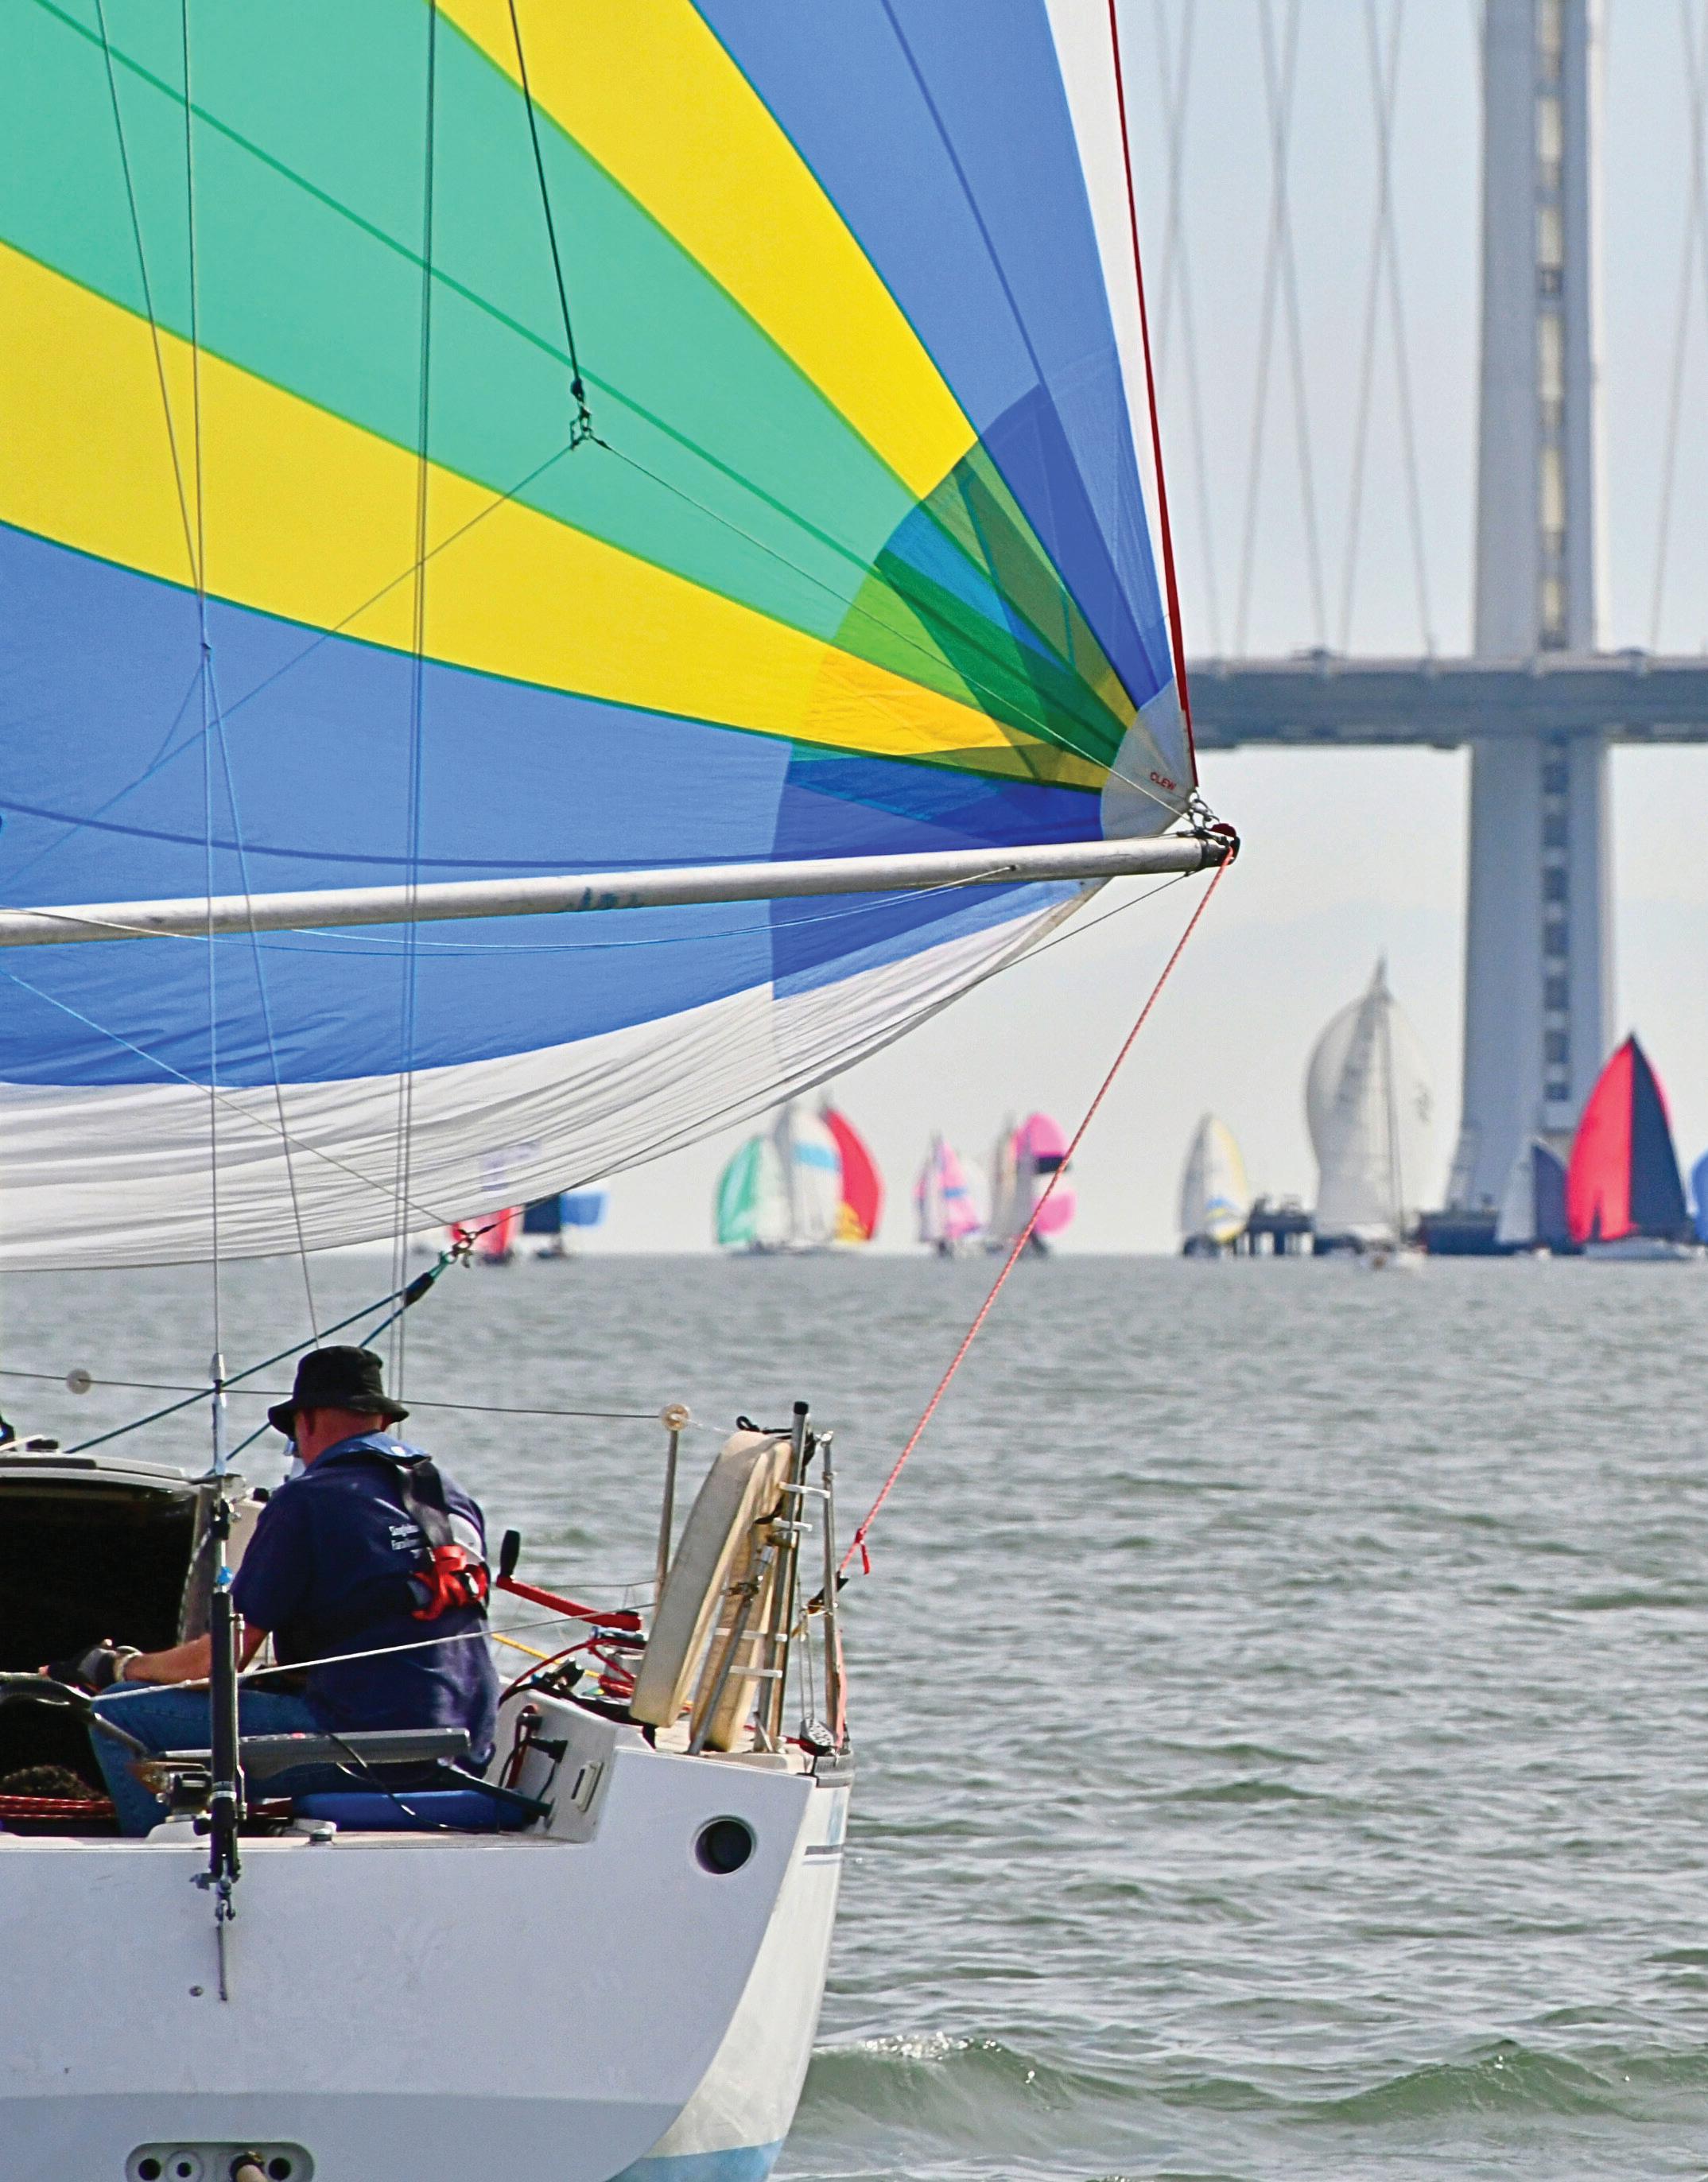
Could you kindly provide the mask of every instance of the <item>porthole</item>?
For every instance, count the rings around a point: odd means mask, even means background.
[[[695,1845],[696,1858],[704,1870],[717,1875],[728,1875],[741,1869],[751,1858],[757,1842],[751,1828],[741,1819],[725,1817],[712,1820],[701,1830]]]

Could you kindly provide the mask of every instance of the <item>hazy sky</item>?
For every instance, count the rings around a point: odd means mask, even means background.
[[[1353,440],[1374,213],[1375,139],[1364,0],[1272,0],[1278,50],[1292,4],[1300,21],[1290,179],[1311,471],[1328,612],[1318,626],[1300,512],[1306,503],[1284,321],[1279,319],[1249,586],[1241,586],[1271,180],[1261,45],[1265,0],[1123,0],[1149,276],[1164,351],[1163,413],[1192,652],[1234,648],[1244,587],[1245,649],[1261,653],[1341,643]],[[1081,1212],[1067,1246],[1103,1250],[1173,1249],[1178,1170],[1199,1113],[1220,1112],[1244,1147],[1254,1187],[1310,1197],[1315,1182],[1300,1106],[1304,1062],[1321,1023],[1360,989],[1380,953],[1432,1059],[1441,1111],[1439,1189],[1458,1114],[1466,761],[1457,754],[1248,754],[1206,761],[1205,790],[1244,834],[1246,847],[1077,1165]],[[1394,123],[1394,195],[1419,463],[1428,630],[1413,568],[1392,346],[1380,345],[1348,649],[1361,651],[1468,648],[1477,354],[1478,98],[1472,0],[1412,0],[1405,14]],[[1681,0],[1611,0],[1606,10],[1603,283],[1607,564],[1602,642],[1650,644],[1692,161]],[[891,1187],[884,1243],[908,1247],[911,1180],[934,1127],[981,1157],[1006,1113],[1041,1105],[1073,1127],[1190,908],[1189,888],[1175,887],[984,988],[916,1036],[840,1079],[838,1100],[870,1137]],[[1683,1155],[1708,1146],[1708,749],[1615,755],[1616,1034],[1638,1027],[1670,1092]],[[1696,253],[1660,647],[1708,649],[1708,319]],[[604,1248],[705,1248],[713,1182],[735,1139],[725,1138],[616,1180]],[[1176,266],[1167,264],[1167,148],[1158,85],[1164,53],[1178,61],[1187,9],[1195,14],[1182,193],[1205,460],[1201,485]],[[1384,36],[1395,0],[1375,0]],[[1123,897],[1106,889],[1085,921]]]

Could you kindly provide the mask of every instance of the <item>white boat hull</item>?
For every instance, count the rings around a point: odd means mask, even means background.
[[[648,1748],[638,1732],[547,1699],[545,1734],[570,1737],[549,1833],[495,1836],[347,1832],[320,1846],[302,1835],[246,1840],[222,2002],[211,1897],[193,1883],[206,1866],[206,1845],[186,1828],[163,1828],[144,1842],[0,1837],[0,2137],[6,2182],[138,2182],[147,2169],[190,2182],[225,2182],[236,2150],[275,2148],[297,2182],[725,2182],[768,2173],[791,2119],[813,2037],[836,1897],[848,1788],[768,1759],[690,1758]],[[707,1870],[696,1854],[702,1828],[724,1817],[751,1830],[751,1854],[738,1871]]]

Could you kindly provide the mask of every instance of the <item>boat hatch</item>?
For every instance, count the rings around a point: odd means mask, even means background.
[[[109,1636],[149,1649],[170,1646],[206,1614],[191,1577],[205,1526],[203,1489],[179,1474],[91,1459],[32,1456],[0,1463],[0,1671],[26,1671]],[[63,1765],[96,1782],[85,1729],[75,1720],[43,1707],[13,1704],[0,1711],[0,1783],[19,1769],[46,1764]]]

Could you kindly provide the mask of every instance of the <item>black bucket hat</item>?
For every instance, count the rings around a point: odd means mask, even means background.
[[[388,1424],[400,1422],[410,1412],[384,1393],[382,1360],[373,1351],[351,1345],[332,1345],[308,1352],[299,1359],[291,1399],[272,1406],[267,1414],[273,1426],[288,1437],[294,1437],[296,1410],[331,1409],[379,1416]]]

